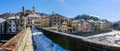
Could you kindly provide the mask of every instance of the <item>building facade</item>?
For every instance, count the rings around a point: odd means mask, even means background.
[[[49,18],[50,20],[50,27],[59,27],[62,23],[62,21],[61,23],[62,19],[61,15],[56,14],[52,14],[52,16],[51,14]]]
[[[36,14],[31,14],[27,16],[27,22],[28,20],[27,25],[27,27],[31,27],[32,29],[36,27],[40,27],[41,20],[40,15]]]
[[[63,21],[61,25],[61,30],[60,28],[61,32],[68,32],[68,25],[67,27],[68,23],[68,20],[67,19],[63,19]]]
[[[5,22],[6,20],[2,18],[0,18],[0,34],[3,33],[5,33]]]
[[[46,16],[45,18],[45,15],[41,14],[40,17],[41,15],[41,24],[40,22],[41,26],[42,27],[48,27],[49,25],[49,20]]]
[[[18,16],[15,16],[7,18],[7,33],[16,33],[24,29],[25,27],[26,29],[26,18],[24,17],[22,18]]]
[[[50,22],[50,27],[57,27],[58,29],[58,31],[63,32],[67,32],[68,26],[70,24],[69,20],[65,17],[58,14],[52,14],[52,16],[51,14],[49,18]]]

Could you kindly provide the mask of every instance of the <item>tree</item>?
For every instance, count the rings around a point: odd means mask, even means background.
[[[85,14],[81,14],[83,15],[79,15],[74,18],[74,20],[82,19],[87,20],[92,20],[96,21],[100,19],[99,18],[94,16],[92,16]]]

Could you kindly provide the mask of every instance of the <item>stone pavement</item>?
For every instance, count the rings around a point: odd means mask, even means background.
[[[29,34],[26,40],[25,47],[24,51],[34,51],[34,48],[32,38],[32,33],[29,33]],[[30,32],[31,32],[31,31],[30,30]]]

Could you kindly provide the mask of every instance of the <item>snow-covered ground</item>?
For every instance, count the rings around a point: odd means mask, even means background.
[[[86,37],[84,38],[89,39],[94,42],[99,43],[100,43],[113,46],[120,46],[120,31],[115,31],[114,29],[114,31],[107,33],[105,33],[97,35]]]
[[[34,29],[32,30],[33,34],[33,38],[35,46],[35,51],[67,51],[61,47],[57,44],[54,43],[43,34],[43,33],[36,29]]]

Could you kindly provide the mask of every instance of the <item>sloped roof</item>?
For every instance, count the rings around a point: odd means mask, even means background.
[[[79,22],[79,20],[74,20],[71,22]]]
[[[40,15],[36,14],[30,14],[26,17],[40,17]]]
[[[17,16],[16,17],[14,16],[12,17],[6,18],[9,19],[17,19],[15,18],[19,19],[21,17]]]
[[[1,18],[0,19],[0,23],[6,21],[5,19]]]

